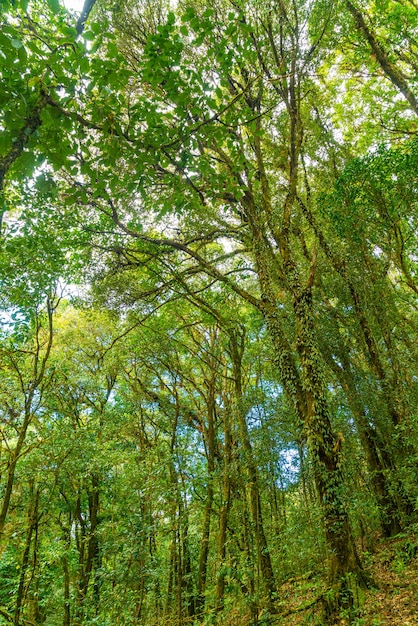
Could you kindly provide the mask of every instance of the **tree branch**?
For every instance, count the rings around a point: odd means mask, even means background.
[[[88,18],[97,0],[85,0],[83,8],[77,22],[76,26],[77,34],[81,35],[85,27]]]

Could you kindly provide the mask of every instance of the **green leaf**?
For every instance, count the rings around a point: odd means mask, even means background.
[[[16,39],[12,39],[11,42],[12,46],[17,49],[21,48],[23,45],[23,44],[20,40]]]
[[[202,45],[203,42],[205,38],[205,35],[206,34],[202,33],[193,41],[194,45],[198,47],[198,46]]]
[[[18,53],[19,58],[20,62],[24,64],[25,63],[27,62],[27,53],[24,46],[23,48],[23,46],[19,48]]]
[[[73,38],[75,38],[77,35],[77,31],[74,27],[67,25],[63,25],[61,28],[61,33],[62,31],[63,35]]]
[[[48,5],[51,11],[56,14],[60,12],[61,8],[61,6],[58,0],[47,0]]]
[[[5,53],[5,48],[8,49],[10,49],[11,42],[9,38],[10,37],[5,36],[0,30],[0,45],[3,56]]]
[[[182,23],[183,22],[187,22],[192,20],[195,16],[195,12],[193,8],[189,7],[181,18]]]

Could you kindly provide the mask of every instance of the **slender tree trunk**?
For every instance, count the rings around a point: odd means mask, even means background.
[[[181,584],[183,591],[183,595],[186,606],[186,612],[189,619],[195,615],[195,597],[193,587],[193,575],[191,565],[191,561],[189,543],[189,527],[188,512],[184,505],[179,512],[180,534],[180,543],[179,548],[181,551],[181,561],[182,565],[181,574]]]
[[[39,492],[38,490],[34,491],[33,483],[30,484],[30,497],[28,511],[28,524],[26,540],[20,570],[20,574],[15,607],[13,625],[19,626],[21,612],[24,605],[26,590],[25,581],[29,563],[29,558],[33,534],[37,524],[38,512]]]
[[[3,535],[6,518],[9,510],[11,497],[12,496],[15,473],[18,460],[21,454],[31,418],[30,404],[32,399],[32,396],[29,401],[29,406],[26,406],[25,411],[24,419],[21,427],[19,433],[15,448],[12,450],[8,465],[6,483],[3,500],[0,512],[0,537]],[[26,401],[26,405],[28,405],[28,401]]]
[[[222,500],[219,517],[219,527],[217,557],[217,570],[218,570],[216,582],[215,607],[218,612],[223,608],[223,603],[225,587],[225,569],[227,536],[227,528],[228,518],[231,502],[231,482],[230,478],[232,455],[232,440],[228,412],[229,408],[226,403],[224,414],[224,432],[225,436],[224,451],[223,484],[222,482]]]
[[[245,565],[245,569],[247,580],[241,583],[241,587],[244,597],[248,598],[254,624],[257,624],[260,607],[260,603],[256,596],[256,581],[259,577],[260,561],[254,557],[258,554],[254,548],[254,541],[253,522],[250,511],[248,509],[248,498],[244,484],[243,487],[243,499],[242,497],[243,511],[242,530]]]
[[[236,416],[239,427],[240,436],[244,451],[245,459],[245,465],[249,481],[250,508],[256,543],[257,553],[262,579],[262,584],[267,594],[269,606],[269,610],[273,610],[273,599],[276,592],[276,586],[273,568],[264,529],[258,474],[245,416],[243,402],[242,379],[242,371],[243,337],[231,330],[229,334],[230,338],[230,349],[236,398]]]
[[[77,515],[80,525],[81,535],[79,545],[79,576],[78,587],[77,618],[80,623],[84,620],[85,601],[88,591],[91,574],[95,565],[97,566],[99,555],[99,545],[97,536],[99,507],[99,477],[94,473],[90,478],[91,482],[91,487],[88,491],[87,496],[88,500],[89,522],[87,526],[82,516],[81,505],[81,498],[78,499],[77,508]]]
[[[30,619],[36,624],[43,624],[45,620],[45,614],[44,610],[41,610],[39,602],[40,596],[39,582],[40,574],[39,545],[39,525],[40,515],[36,515],[34,520],[33,543],[32,569],[31,580],[28,584],[28,589],[30,601]]]
[[[67,525],[61,521],[61,515],[58,519],[58,522],[62,530],[62,534],[63,552],[61,560],[63,575],[63,619],[62,626],[70,626],[71,622],[71,592],[70,594],[71,587],[70,572],[68,559],[68,555],[71,545],[71,531],[73,518],[71,510],[68,515]]]
[[[170,552],[169,567],[167,585],[166,599],[165,608],[165,614],[167,617],[170,615],[172,604],[173,598],[173,594],[175,575],[175,562],[176,554],[175,556],[176,549],[175,538],[173,534],[170,548]]]
[[[209,552],[210,530],[214,491],[215,453],[215,380],[213,376],[208,382],[207,413],[206,446],[208,473],[208,480],[205,506],[203,524],[198,576],[196,604],[196,615],[203,613],[205,602],[205,594],[207,571],[207,564]]]
[[[176,547],[175,554],[175,596],[176,614],[178,626],[183,625],[183,558],[182,560],[183,552],[181,541],[181,537],[180,528],[181,520],[177,517],[176,539],[175,543]]]
[[[68,558],[65,553],[62,560],[64,580],[64,588],[63,603],[64,607],[63,622],[63,626],[70,626],[71,622],[71,612],[70,589],[70,575],[69,571]]]

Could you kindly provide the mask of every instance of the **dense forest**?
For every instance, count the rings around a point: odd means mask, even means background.
[[[1,0],[0,31],[0,624],[19,626],[151,626],[337,624],[415,624],[364,613],[365,602],[379,586],[371,565],[378,546],[393,550],[388,570],[401,575],[418,561],[418,376],[417,359],[418,4],[415,0],[88,0],[78,13],[56,0]]]

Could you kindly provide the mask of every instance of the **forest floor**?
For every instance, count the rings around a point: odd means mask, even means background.
[[[403,535],[392,539],[380,539],[376,541],[372,551],[362,551],[362,561],[373,582],[371,587],[365,594],[363,606],[352,624],[356,626],[418,626],[418,541],[414,535]],[[312,578],[306,578],[287,582],[280,589],[281,602],[278,616],[274,621],[274,626],[305,626],[319,623],[320,603],[316,601],[321,593],[319,580]],[[334,623],[340,626],[348,625],[348,619],[342,616]]]

